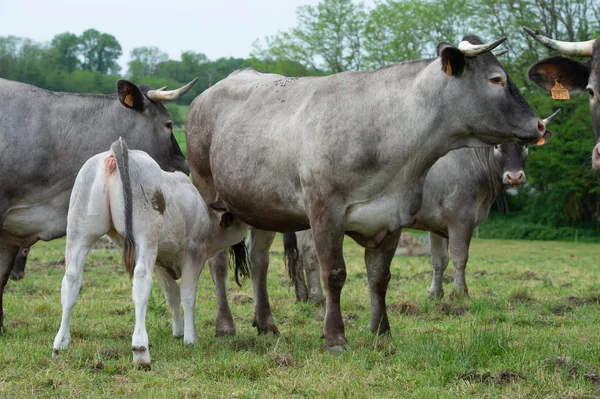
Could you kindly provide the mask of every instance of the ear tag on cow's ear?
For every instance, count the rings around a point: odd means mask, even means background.
[[[446,75],[451,77],[453,74],[452,68],[451,65],[450,60],[448,59],[445,71],[446,73]]]
[[[133,97],[131,93],[129,93],[123,100],[126,105],[133,108],[133,106],[134,102]]]
[[[551,90],[551,95],[553,99],[562,100],[566,100],[570,99],[570,94],[568,90],[565,86],[560,83],[559,83],[557,79],[555,79],[555,84],[553,88]]]
[[[546,139],[543,137],[539,139],[536,143],[537,146],[541,146],[545,144],[546,144]]]

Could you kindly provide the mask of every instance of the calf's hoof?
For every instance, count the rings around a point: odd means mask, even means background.
[[[235,328],[225,328],[223,329],[216,329],[215,333],[215,337],[229,336],[233,336],[237,333],[236,332]]]
[[[279,335],[280,333],[277,327],[271,319],[271,321],[261,325],[262,324],[258,323],[256,317],[253,321],[252,326],[257,328],[258,335],[267,334]]]
[[[334,353],[339,353],[345,350],[351,350],[350,346],[348,345],[347,340],[344,335],[340,335],[332,337],[326,337],[325,349],[329,352]]]
[[[444,298],[444,291],[442,290],[438,290],[440,291],[430,291],[429,294],[429,299],[434,300],[440,300]]]
[[[149,351],[145,346],[132,346],[133,357],[133,361],[138,367],[142,369],[149,370],[151,366],[150,367],[151,360],[150,356]]]

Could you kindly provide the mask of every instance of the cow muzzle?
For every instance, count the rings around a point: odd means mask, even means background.
[[[505,186],[512,187],[517,187],[525,183],[526,183],[526,177],[525,173],[521,170],[520,171],[512,172],[504,172],[503,177],[503,183]]]
[[[592,166],[594,170],[599,171],[600,171],[600,143],[599,143],[595,145],[595,146],[592,153]]]

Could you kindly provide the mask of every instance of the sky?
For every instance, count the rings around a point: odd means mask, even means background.
[[[306,4],[316,5],[320,0],[108,0],[0,0],[0,36],[16,36],[30,38],[37,42],[49,42],[56,34],[70,32],[78,35],[90,28],[113,35],[121,45],[123,52],[119,62],[125,72],[130,52],[134,47],[155,46],[168,54],[170,59],[179,59],[183,50],[203,53],[212,60],[222,57],[249,57],[253,41],[290,29],[296,25],[296,7]],[[366,0],[365,5],[372,6],[374,0]]]

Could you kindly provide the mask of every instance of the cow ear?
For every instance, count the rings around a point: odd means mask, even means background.
[[[126,80],[117,80],[117,89],[119,100],[123,106],[133,109],[139,112],[143,112],[145,108],[144,97],[138,87],[134,84]]]
[[[550,141],[554,134],[550,130],[546,130],[546,131],[543,137],[538,140],[535,144],[531,144],[529,145],[542,146],[546,144]]]
[[[569,92],[582,90],[586,89],[590,73],[590,62],[583,63],[559,56],[544,59],[532,65],[527,72],[529,79],[548,92],[552,93],[560,88],[568,90]]]
[[[457,48],[449,43],[441,42],[437,47],[437,52],[441,59],[441,69],[445,72],[447,76],[454,76],[459,77],[463,73],[465,66],[465,57],[461,51]]]

